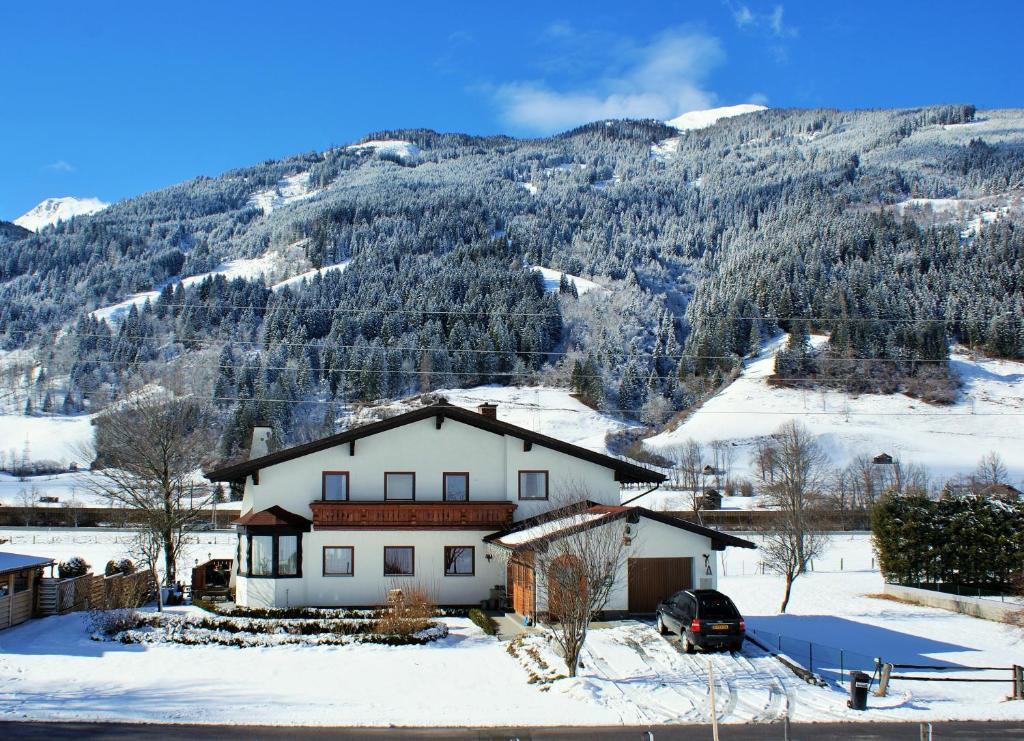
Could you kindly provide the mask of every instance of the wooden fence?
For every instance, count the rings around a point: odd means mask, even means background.
[[[691,510],[664,511],[664,514],[688,521],[702,524],[708,527],[723,530],[740,530],[747,531],[770,527],[780,516],[780,512],[773,510],[702,510],[699,517]],[[833,531],[855,531],[870,530],[870,513],[864,509],[844,512],[828,512],[815,516],[823,529]]]
[[[99,526],[122,527],[131,527],[141,521],[142,515],[137,511],[121,508],[93,507],[40,506],[30,507],[0,505],[0,527],[94,527]],[[202,522],[212,523],[218,529],[228,528],[233,520],[237,520],[240,514],[239,503],[235,502],[217,507],[214,520],[214,513],[207,509],[202,511],[198,519]]]
[[[155,585],[150,572],[144,571],[126,575],[105,576],[90,574],[70,579],[44,578],[39,583],[39,612],[43,615],[65,614],[69,612],[96,609],[112,609],[137,606],[153,598],[155,594]]]

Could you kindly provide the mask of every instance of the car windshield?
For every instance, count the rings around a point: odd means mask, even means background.
[[[721,596],[706,596],[701,599],[701,617],[712,620],[721,619],[734,619],[740,616],[728,598]]]

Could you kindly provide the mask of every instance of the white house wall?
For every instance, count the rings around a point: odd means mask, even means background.
[[[247,478],[242,506],[243,511],[262,510],[274,505],[304,516],[310,517],[309,503],[321,499],[322,471],[347,471],[349,475],[349,496],[352,501],[384,501],[384,472],[416,472],[416,501],[440,501],[442,497],[442,473],[447,472],[469,472],[470,501],[512,501],[519,504],[513,517],[518,520],[543,512],[567,497],[573,502],[582,496],[602,503],[618,504],[619,486],[611,469],[537,445],[527,452],[521,439],[508,435],[498,435],[446,418],[439,431],[433,418],[415,422],[355,441],[355,454],[351,455],[348,443],[260,469],[258,486]],[[518,474],[519,470],[548,470],[550,502],[518,501]]]
[[[617,572],[616,579],[607,604],[604,609],[610,612],[628,612],[628,558],[686,557],[692,558],[691,584],[696,588],[717,588],[717,555],[711,548],[711,538],[642,517],[638,523],[628,524],[631,544],[624,546],[621,566]],[[546,590],[541,582],[546,577],[538,572],[535,576],[538,585],[537,596],[537,610],[543,612],[546,608]],[[600,527],[611,527],[622,533],[627,524],[621,519]],[[712,573],[707,576],[704,558],[705,554],[709,556],[708,564]]]
[[[440,605],[475,605],[488,597],[493,586],[505,584],[505,563],[500,558],[486,559],[491,551],[481,540],[489,531],[443,530],[323,530],[304,534],[302,545],[302,577],[276,579],[238,577],[237,602],[252,607],[282,607],[304,605],[323,607],[346,606],[376,606],[385,603],[389,588],[405,589],[422,588]],[[414,546],[414,576],[384,576],[384,546]],[[323,574],[323,550],[324,546],[347,546],[353,548],[353,576],[327,576]],[[444,576],[444,550],[446,546],[474,546],[474,575]]]

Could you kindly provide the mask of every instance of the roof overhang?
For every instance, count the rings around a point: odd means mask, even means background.
[[[495,434],[513,437],[611,469],[614,473],[616,481],[623,483],[662,483],[666,477],[662,474],[647,468],[575,445],[444,402],[430,405],[384,420],[360,426],[319,440],[278,451],[253,459],[206,472],[204,477],[213,482],[243,482],[249,476],[257,477],[261,469],[334,447],[353,443],[358,440],[426,419],[440,420],[449,419]]]

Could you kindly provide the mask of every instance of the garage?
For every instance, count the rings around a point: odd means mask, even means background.
[[[653,613],[658,603],[678,591],[692,587],[693,557],[648,557],[648,558],[628,558],[628,612],[633,613]]]

